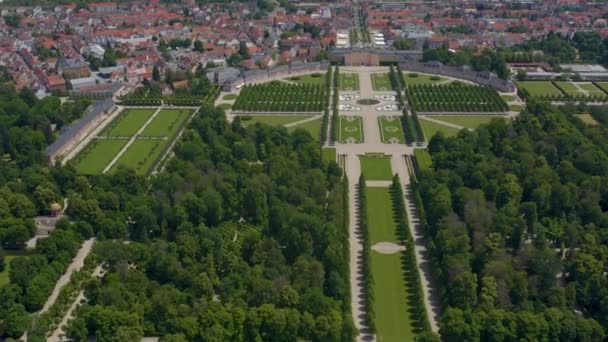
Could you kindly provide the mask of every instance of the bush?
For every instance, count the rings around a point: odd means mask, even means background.
[[[436,75],[434,75],[430,77],[430,80],[435,81],[441,80],[440,79],[440,77]]]
[[[409,73],[408,76],[412,78],[415,78],[419,76],[419,74],[417,73]]]

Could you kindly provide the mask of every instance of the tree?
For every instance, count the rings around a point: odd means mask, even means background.
[[[157,82],[161,81],[160,80],[160,73],[159,69],[155,64],[153,67],[152,75],[152,79]]]
[[[5,254],[4,250],[0,245],[0,272],[3,272],[5,269]]]
[[[195,40],[193,44],[193,50],[199,52],[204,52],[203,45],[202,41],[198,40]]]

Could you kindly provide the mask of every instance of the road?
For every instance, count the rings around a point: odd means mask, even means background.
[[[378,123],[378,115],[400,115],[400,112],[380,112],[376,110],[379,105],[390,103],[396,103],[396,101],[383,101],[378,105],[366,106],[358,105],[362,110],[355,112],[362,117],[364,138],[364,142],[359,144],[348,144],[336,143],[337,154],[346,156],[345,171],[349,179],[349,207],[350,225],[349,230],[351,295],[352,299],[351,308],[355,325],[359,332],[358,341],[366,341],[375,340],[374,336],[370,335],[364,322],[365,314],[361,264],[362,252],[362,244],[358,221],[359,210],[358,205],[357,183],[361,173],[359,155],[367,153],[384,153],[391,156],[391,164],[393,172],[398,174],[406,194],[409,193],[410,178],[403,155],[413,155],[413,148],[404,144],[382,144]],[[434,332],[438,332],[438,326],[437,321],[440,309],[430,270],[431,263],[428,259],[428,254],[422,237],[415,206],[407,195],[405,199],[409,218],[409,227],[415,240],[416,260],[422,286],[428,319]],[[372,99],[374,95],[389,94],[396,94],[392,91],[373,91],[370,74],[380,72],[388,72],[388,68],[382,67],[344,67],[339,70],[343,73],[352,72],[359,74],[360,95],[362,99]],[[350,112],[340,112],[344,115],[358,115]],[[342,92],[346,94],[351,92]]]

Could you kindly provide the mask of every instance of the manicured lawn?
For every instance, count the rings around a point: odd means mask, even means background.
[[[227,94],[221,99],[228,101],[233,100],[237,98],[237,95],[235,94]]]
[[[9,283],[10,279],[9,280],[10,265],[11,261],[18,256],[12,255],[5,255],[4,260],[5,266],[4,271],[0,272],[0,288]]]
[[[152,116],[155,111],[154,109],[127,109],[107,127],[103,131],[100,135],[117,136],[126,137],[134,135],[148,119]]]
[[[344,91],[354,91],[359,90],[359,76],[358,74],[348,73],[340,73],[339,88],[339,90]]]
[[[387,91],[392,90],[392,89],[388,73],[384,73],[380,74],[371,74],[371,78],[373,89],[373,90],[380,91]]]
[[[387,255],[371,251],[371,266],[374,282],[373,288],[375,301],[374,302],[375,319],[376,329],[376,341],[388,342],[415,341],[414,324],[410,316],[410,306],[408,302],[408,288],[405,281],[401,258],[403,253],[398,253]]]
[[[522,106],[518,105],[509,105],[509,109],[510,111],[514,111],[518,112],[522,110]]]
[[[560,88],[568,95],[572,96],[576,96],[585,95],[585,93],[580,91],[572,82],[567,82],[561,81],[563,82],[555,82],[556,85]]]
[[[489,123],[494,119],[503,119],[503,117],[497,116],[474,116],[468,115],[464,116],[457,116],[440,115],[436,116],[428,116],[434,119],[462,126],[466,128],[474,129],[478,128],[481,124],[485,124]]]
[[[405,83],[407,85],[431,84],[443,83],[449,81],[449,79],[442,77],[434,75],[421,74],[413,73],[404,73]]]
[[[321,140],[320,139],[321,123],[321,118],[299,124],[296,124],[287,128],[289,132],[293,132],[297,129],[302,129],[308,131],[313,138],[317,141]]]
[[[79,154],[76,160],[75,168],[79,173],[88,174],[101,174],[104,169],[123,147],[127,144],[128,140],[94,140]]]
[[[352,142],[359,143],[363,141],[362,122],[361,118],[357,116],[348,117],[344,116],[340,116],[340,134],[339,141],[343,143],[347,142],[349,140],[355,140]]]
[[[515,96],[507,95],[503,95],[499,96],[505,101],[507,102],[511,101],[515,101],[516,100]]]
[[[577,85],[588,92],[589,96],[594,97],[600,96],[604,96],[605,94],[603,91],[590,82],[578,82]]]
[[[294,76],[286,79],[290,81],[301,84],[306,84],[325,85],[325,73],[312,73],[314,74],[308,74],[306,75]]]
[[[430,155],[427,150],[423,149],[414,149],[414,155],[416,159],[418,166],[420,170],[425,170],[430,169],[432,164],[432,160]]]
[[[391,143],[396,140],[399,143],[404,143],[404,135],[400,119],[398,116],[390,117],[380,116],[382,117],[378,117],[379,127],[383,143]]]
[[[582,96],[597,97],[602,97],[606,95],[603,91],[590,82],[565,82],[555,82],[565,93],[571,96],[576,97]]]
[[[140,136],[149,137],[172,137],[179,129],[192,113],[192,111],[184,109],[166,109],[160,111],[158,115],[148,124]]]
[[[604,91],[607,92],[608,92],[608,82],[596,82],[595,84]]]
[[[397,243],[399,242],[399,237],[397,233],[395,222],[393,215],[393,204],[389,188],[383,187],[367,187],[366,192],[368,206],[367,211],[369,226],[369,235],[370,243],[372,246],[376,243],[383,241]]]
[[[452,136],[456,136],[459,131],[458,129],[439,124],[427,120],[419,119],[420,123],[422,127],[426,140],[429,141],[436,132],[441,131],[445,134],[444,135],[448,137]]]
[[[303,120],[308,118],[311,116],[303,115],[248,115],[246,116],[240,116],[241,120],[241,125],[245,127],[252,125],[258,122],[261,123],[274,126],[278,126],[287,124]]]
[[[584,113],[582,114],[575,114],[576,117],[584,123],[592,126],[599,125],[599,122],[596,121],[591,115],[592,114]]]
[[[137,174],[146,175],[153,165],[157,160],[157,158],[163,151],[163,146],[168,142],[164,140],[136,140],[113,166],[111,171],[115,171],[119,165],[121,165],[134,170]]]
[[[561,91],[554,86],[550,81],[521,81],[517,82],[517,86],[522,89],[525,89],[531,97],[544,96],[542,95],[560,96],[562,95]]]
[[[334,148],[323,148],[322,151],[322,159],[326,162],[334,161],[337,162],[337,156],[336,149]]]
[[[361,165],[361,171],[365,176],[366,180],[391,180],[393,176],[389,156],[379,155],[367,154],[360,157]]]
[[[217,107],[224,110],[227,110],[232,108],[232,105],[227,103],[222,103],[217,106]]]

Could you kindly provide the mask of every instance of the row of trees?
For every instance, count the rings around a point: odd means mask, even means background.
[[[414,196],[419,208],[419,216],[432,258],[444,310],[440,324],[441,337],[447,341],[512,340],[603,341],[608,324],[606,311],[601,304],[608,299],[607,280],[604,273],[608,260],[603,243],[603,228],[606,224],[605,206],[608,159],[604,151],[584,135],[554,108],[544,104],[529,102],[528,107],[513,123],[497,120],[474,131],[461,131],[455,138],[445,138],[440,132],[431,139],[428,148],[432,156],[432,169],[420,172]]]
[[[322,145],[327,141],[328,137],[329,118],[331,114],[329,105],[330,101],[330,97],[332,85],[331,86],[332,76],[332,65],[330,64],[326,73],[325,77],[325,104],[322,121],[321,128],[321,143]]]
[[[332,82],[333,93],[332,108],[332,127],[333,131],[332,133],[334,142],[340,136],[340,119],[338,107],[339,105],[339,85],[340,79],[339,66],[336,66]]]
[[[409,86],[407,86],[403,72],[399,65],[396,66],[396,75],[390,76],[399,87],[398,94],[398,100],[402,108],[402,113],[401,122],[405,137],[406,143],[411,144],[415,142],[424,142],[424,135],[415,110],[411,109],[411,115],[408,114],[408,108],[404,104],[404,100],[401,92],[405,90],[406,96],[408,93],[406,89]]]
[[[408,86],[406,90],[409,104],[413,111],[428,112],[500,112],[508,110],[508,106],[504,100],[490,87],[485,86],[469,85],[454,82],[449,84],[433,85],[418,85]]]
[[[304,84],[298,85],[275,81],[266,84],[246,85],[242,88],[239,96],[236,100],[233,106],[233,110],[252,111],[266,111],[279,112],[283,111],[294,112],[321,112],[325,106],[324,102],[326,97],[324,87],[310,84]]]
[[[365,324],[372,335],[376,330],[375,320],[376,316],[375,311],[374,279],[371,267],[371,245],[369,235],[369,229],[367,211],[366,180],[364,174],[361,174],[359,179],[358,188],[358,206],[359,210],[358,221],[358,228],[362,242],[362,260],[361,264],[364,301],[365,317]]]

